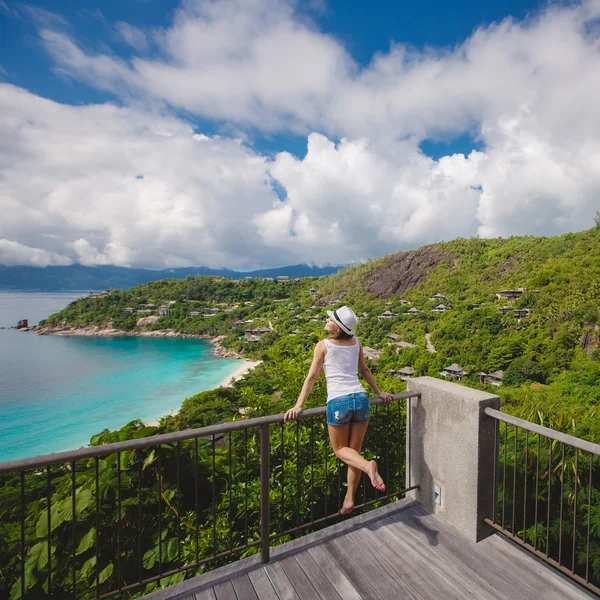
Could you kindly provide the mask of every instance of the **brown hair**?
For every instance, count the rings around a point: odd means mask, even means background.
[[[338,325],[338,329],[337,332],[333,333],[329,333],[328,338],[329,339],[336,339],[344,341],[345,340],[349,340],[353,338],[354,336],[345,332]]]

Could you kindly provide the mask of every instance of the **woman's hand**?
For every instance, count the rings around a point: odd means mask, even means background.
[[[291,421],[297,421],[302,410],[302,408],[297,405],[295,405],[295,406],[287,411],[284,416],[284,422]]]
[[[384,404],[388,404],[392,402],[394,399],[393,395],[389,393],[383,392],[379,392],[378,397],[382,399],[384,403]]]

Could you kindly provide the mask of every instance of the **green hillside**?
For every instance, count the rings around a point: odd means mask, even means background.
[[[225,336],[222,345],[249,357],[259,358],[265,362],[244,384],[251,389],[253,380],[259,382],[256,398],[246,397],[243,405],[259,404],[265,389],[280,401],[267,403],[270,411],[281,410],[294,402],[311,359],[312,346],[322,334],[325,309],[349,304],[360,317],[357,333],[364,345],[381,353],[371,366],[384,387],[400,390],[405,384],[387,373],[410,365],[418,375],[436,375],[455,362],[468,374],[460,383],[500,393],[506,411],[582,436],[598,437],[594,407],[600,399],[600,351],[598,347],[600,312],[600,227],[586,231],[552,238],[514,237],[507,239],[459,239],[385,257],[345,269],[335,275],[302,281],[232,280],[207,277],[189,277],[184,280],[161,280],[99,298],[81,299],[48,320],[46,325],[82,326],[96,324],[136,332],[140,314],[124,312],[148,304],[167,307],[171,313],[146,326],[145,330],[170,329],[182,333]],[[504,383],[500,389],[482,384],[482,374],[504,370]],[[499,291],[526,289],[518,298],[509,301],[495,296]],[[243,332],[257,327],[271,330],[258,335],[259,341],[248,342]],[[513,309],[532,309],[531,315],[517,318]],[[416,346],[412,348],[398,346],[387,334]],[[439,303],[452,308],[444,313],[431,312]],[[323,402],[318,387],[311,400],[317,405]],[[426,349],[426,333],[437,352],[433,353]],[[378,318],[386,309],[395,315],[388,319]],[[443,295],[446,299],[430,301],[435,294]],[[408,312],[411,308],[422,311],[412,316]],[[499,309],[509,306],[505,315]]]

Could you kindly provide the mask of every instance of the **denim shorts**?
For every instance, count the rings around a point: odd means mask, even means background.
[[[327,402],[327,421],[328,425],[336,426],[346,424],[350,422],[364,422],[370,420],[370,408],[367,394],[363,392],[359,393],[355,393],[337,397]]]

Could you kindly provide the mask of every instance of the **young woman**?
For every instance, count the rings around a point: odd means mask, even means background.
[[[336,311],[326,311],[329,316],[324,328],[329,333],[328,338],[317,343],[312,363],[295,406],[286,412],[284,421],[293,421],[298,419],[304,403],[308,397],[322,368],[325,374],[327,389],[327,422],[331,445],[336,456],[348,466],[348,482],[347,491],[340,514],[350,514],[354,508],[354,496],[362,471],[368,475],[373,486],[380,491],[385,491],[385,485],[378,471],[376,461],[366,461],[360,453],[370,418],[370,409],[367,394],[358,379],[358,371],[377,395],[387,404],[394,399],[391,394],[380,391],[369,368],[365,362],[361,344],[354,335],[354,330],[357,320],[355,313],[348,307],[344,306]]]

